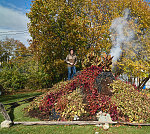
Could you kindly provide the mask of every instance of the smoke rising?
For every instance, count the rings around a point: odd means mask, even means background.
[[[123,13],[124,15],[123,17],[119,17],[114,19],[112,22],[110,29],[111,34],[110,37],[111,35],[112,47],[110,53],[111,56],[114,56],[113,61],[112,59],[113,65],[114,65],[116,61],[120,58],[123,49],[126,49],[127,45],[127,43],[129,43],[133,40],[135,35],[133,30],[129,24],[130,17],[129,14],[130,16],[130,11],[129,9],[125,9]]]

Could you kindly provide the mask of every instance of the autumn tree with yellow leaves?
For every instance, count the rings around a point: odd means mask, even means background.
[[[121,7],[128,8],[130,11],[128,21],[128,27],[130,30],[130,32],[129,32],[127,28],[124,30],[125,37],[132,35],[130,33],[131,32],[133,33],[133,38],[130,40],[128,41],[127,39],[126,42],[121,46],[122,48],[122,54],[119,61],[117,62],[118,66],[122,71],[122,72],[127,74],[129,78],[139,78],[142,80],[140,81],[139,82],[138,89],[142,89],[143,87],[149,79],[150,77],[150,64],[149,60],[150,56],[150,49],[149,45],[150,41],[150,8],[147,2],[142,1],[138,1],[132,0],[134,1],[121,1],[120,3],[116,4],[116,7]],[[127,35],[125,34],[129,34],[130,35]]]
[[[29,31],[32,37],[32,43],[31,48],[41,64],[44,71],[50,75],[49,79],[53,80],[55,78],[55,74],[59,75],[58,70],[64,71],[66,67],[64,61],[70,47],[74,47],[78,56],[78,59],[83,60],[87,53],[94,51],[100,55],[101,53],[105,52],[109,55],[112,45],[111,34],[110,29],[112,21],[116,18],[123,16],[123,12],[127,7],[130,11],[130,14],[134,21],[136,18],[138,22],[135,26],[137,37],[141,39],[147,32],[149,28],[149,7],[148,3],[141,0],[33,0],[31,10],[27,15],[31,22],[28,25]],[[134,61],[129,58],[128,62],[125,61],[125,58],[122,58],[122,62],[123,66],[127,67],[126,63]],[[134,66],[132,70],[136,69]],[[130,23],[132,24],[132,20]]]

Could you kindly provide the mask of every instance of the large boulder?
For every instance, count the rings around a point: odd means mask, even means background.
[[[112,122],[112,120],[110,114],[106,113],[103,113],[101,110],[100,112],[96,114],[96,116],[98,120],[98,121],[105,122]]]
[[[6,120],[2,122],[1,123],[1,128],[8,128],[12,126],[12,121]]]

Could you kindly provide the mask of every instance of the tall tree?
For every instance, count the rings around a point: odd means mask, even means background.
[[[131,0],[132,1],[127,0],[125,1],[123,0],[118,3],[118,1],[111,2],[117,6],[111,6],[115,12],[114,13],[115,18],[124,15],[122,12],[124,9],[128,8],[130,12],[128,18],[127,23],[128,21],[128,28],[124,28],[123,33],[125,38],[129,38],[127,39],[123,39],[127,42],[121,45],[122,49],[122,56],[119,61],[118,64],[121,70],[125,73],[130,77],[135,77],[144,78],[139,84],[138,88],[141,89],[142,89],[146,82],[149,80],[150,76],[150,69],[149,71],[150,66],[149,61],[150,49],[149,45],[150,33],[150,8],[147,2],[143,1]],[[128,36],[133,36],[133,38],[132,39]]]
[[[6,36],[6,39],[2,41],[0,41],[0,50],[1,50],[0,54],[0,58],[1,62],[8,62],[11,58],[16,57],[17,57],[20,52],[20,54],[23,53],[21,54],[25,53],[25,51],[26,47],[18,40],[16,40],[12,38],[7,38]]]
[[[86,54],[90,51],[95,51],[100,53],[104,51],[107,53],[109,53],[112,46],[110,27],[111,27],[111,23],[115,18],[123,16],[122,12],[127,8],[131,10],[131,16],[134,18],[138,18],[139,25],[136,29],[139,36],[141,33],[140,29],[143,29],[142,32],[145,33],[150,24],[149,17],[149,8],[148,3],[142,1],[136,0],[36,0],[32,1],[32,5],[31,10],[27,15],[31,22],[28,25],[30,33],[33,39],[32,45],[32,49],[36,54],[36,58],[38,54],[38,58],[47,73],[53,74],[54,66],[56,62],[64,60],[68,52],[70,46],[76,47],[78,58],[82,60]]]

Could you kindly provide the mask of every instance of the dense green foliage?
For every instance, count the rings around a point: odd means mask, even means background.
[[[17,67],[15,67],[11,68],[10,66],[7,66],[3,67],[1,72],[0,73],[0,82],[3,87],[6,91],[11,91],[19,89],[25,88],[25,85],[27,80],[26,76],[19,71]]]
[[[49,83],[48,76],[43,70],[38,69],[38,65],[36,61],[33,61],[32,57],[27,57],[23,58],[21,57],[17,57],[21,59],[19,59],[15,61],[11,61],[8,63],[3,63],[2,66],[0,73],[0,82],[3,87],[5,90],[5,92],[13,92],[19,89],[34,89],[48,87],[50,82]]]

